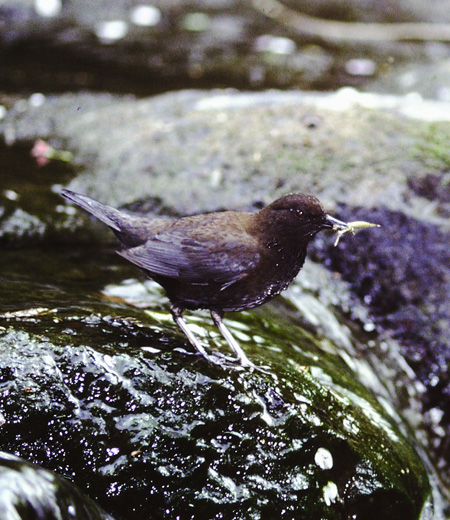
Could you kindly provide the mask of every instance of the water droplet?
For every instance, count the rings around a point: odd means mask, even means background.
[[[317,450],[315,455],[314,458],[315,463],[322,469],[331,469],[333,466],[333,459],[332,455],[328,449],[322,447]]]
[[[329,481],[323,488],[324,499],[327,506],[330,506],[331,504],[336,502],[338,498],[338,489],[335,483],[331,481]]]
[[[148,5],[137,5],[132,9],[130,16],[130,20],[136,25],[148,27],[151,26],[156,26],[161,20],[161,11],[156,7]]]
[[[61,0],[35,0],[34,7],[37,14],[43,17],[55,17],[60,13],[62,6]]]
[[[104,43],[110,43],[117,40],[121,39],[127,34],[128,30],[128,25],[125,21],[121,20],[112,20],[110,21],[105,21],[101,22],[96,25],[96,33],[98,38]]]

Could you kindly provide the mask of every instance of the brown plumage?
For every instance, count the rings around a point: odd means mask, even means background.
[[[195,348],[207,358],[211,359],[184,322],[182,314],[185,309],[208,309],[216,325],[244,365],[252,365],[222,321],[224,312],[249,309],[267,302],[287,287],[299,272],[305,260],[308,243],[319,231],[337,226],[343,230],[347,225],[326,214],[320,202],[313,196],[302,194],[293,194],[280,198],[257,213],[228,211],[178,218],[149,218],[132,215],[105,205],[87,197],[68,190],[62,190],[62,196],[81,207],[106,224],[113,230],[122,246],[118,253],[141,269],[164,288],[171,303],[171,309],[173,317]]]

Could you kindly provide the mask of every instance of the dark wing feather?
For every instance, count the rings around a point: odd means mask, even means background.
[[[147,240],[143,245],[118,252],[121,256],[155,276],[160,276],[177,279],[184,283],[201,284],[216,283],[222,286],[222,290],[242,278],[257,265],[259,258],[257,247],[251,248],[248,243],[244,244],[237,233],[232,234],[228,233],[225,239],[216,237],[214,241],[208,240],[202,240],[191,236],[184,230],[172,230],[159,233]]]

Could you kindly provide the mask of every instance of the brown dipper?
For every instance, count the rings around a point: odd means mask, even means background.
[[[331,229],[343,233],[350,230],[349,225],[326,214],[320,202],[313,196],[302,194],[291,194],[278,199],[257,213],[228,211],[177,218],[146,218],[128,214],[98,202],[86,196],[67,190],[62,190],[61,194],[67,199],[83,208],[111,228],[123,246],[117,253],[139,267],[152,279],[164,288],[171,303],[171,310],[173,318],[195,348],[207,359],[211,359],[198,340],[189,329],[181,314],[186,309],[208,309],[214,322],[243,365],[253,365],[222,321],[225,312],[249,309],[265,303],[288,287],[304,264],[308,242],[322,229]]]

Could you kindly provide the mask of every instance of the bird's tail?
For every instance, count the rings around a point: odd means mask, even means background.
[[[62,196],[79,206],[107,225],[115,231],[120,233],[121,229],[121,223],[124,218],[122,212],[92,199],[88,197],[66,189],[62,189],[61,194]]]

